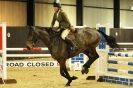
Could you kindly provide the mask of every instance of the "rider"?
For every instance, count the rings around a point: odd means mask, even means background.
[[[74,28],[71,24],[66,14],[61,8],[61,4],[59,2],[55,2],[57,1],[55,0],[53,4],[54,10],[55,11],[54,14],[53,19],[51,25],[52,29],[56,23],[58,23],[58,27],[57,30],[59,31],[63,29],[63,31],[61,35],[62,39],[67,41],[68,42],[73,46],[73,50],[77,49],[77,46],[75,40],[69,37],[68,35],[70,31],[75,32],[76,32]]]

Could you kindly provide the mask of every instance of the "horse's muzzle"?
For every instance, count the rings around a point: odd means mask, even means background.
[[[27,41],[26,43],[26,47],[28,50],[32,50],[32,49],[34,45],[32,42],[33,41]]]

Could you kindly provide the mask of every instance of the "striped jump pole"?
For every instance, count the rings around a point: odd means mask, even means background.
[[[108,60],[108,63],[111,64],[121,64],[126,65],[133,66],[133,62],[128,62],[122,61],[112,60]]]
[[[35,52],[48,51],[48,48],[44,47],[37,47],[35,48],[31,48],[33,49],[29,50],[26,48],[6,48],[7,51],[19,51],[26,52],[30,51]],[[7,54],[7,57],[51,57],[51,54],[50,53],[46,54],[47,53],[43,54],[38,53],[40,54],[31,54],[27,53],[29,54]]]
[[[111,56],[115,56],[128,57],[133,57],[133,53],[125,52],[109,52],[108,55]]]
[[[107,70],[108,72],[112,72],[123,73],[129,74],[133,74],[133,70],[125,70],[113,68],[108,68]]]

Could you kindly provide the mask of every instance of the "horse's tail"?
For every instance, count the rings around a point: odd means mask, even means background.
[[[107,35],[103,32],[99,30],[97,31],[102,34],[104,37],[108,45],[112,48],[119,48],[119,46],[116,41],[116,40],[113,36],[109,36]]]

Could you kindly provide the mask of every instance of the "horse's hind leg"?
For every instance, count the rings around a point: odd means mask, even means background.
[[[82,74],[86,73],[86,75],[89,71],[88,68],[90,68],[91,64],[98,58],[99,58],[98,52],[97,54],[95,47],[93,50],[93,48],[88,50],[87,50],[83,53],[86,54],[88,56],[89,60],[84,64],[81,72],[82,72]]]

